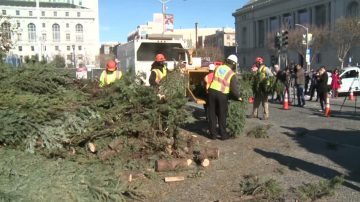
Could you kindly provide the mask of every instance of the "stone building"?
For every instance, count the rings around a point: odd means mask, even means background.
[[[278,57],[270,52],[266,46],[268,33],[280,32],[285,26],[290,31],[295,28],[295,24],[323,26],[328,28],[331,31],[334,27],[336,20],[348,16],[359,16],[359,12],[360,0],[270,0],[251,0],[241,8],[236,10],[233,14],[235,18],[236,36],[238,47],[239,62],[241,67],[250,67],[253,63],[256,56],[262,56],[265,58],[267,65],[271,65],[271,58]],[[315,68],[324,65],[331,67],[338,67],[340,63],[337,58],[336,49],[328,42],[315,57],[310,67]],[[288,56],[289,60],[297,63],[304,64],[304,57],[293,51],[289,51]],[[351,57],[353,64],[360,63],[360,57],[359,48],[355,47],[350,52],[348,57]],[[303,29],[305,34],[307,30]],[[349,59],[346,60],[348,64]]]
[[[24,60],[27,57],[42,56],[43,59],[50,61],[57,55],[62,55],[65,59],[67,64],[76,64],[76,67],[79,63],[94,64],[96,56],[99,54],[99,23],[98,0],[39,0],[39,10],[37,9],[36,0],[0,0],[0,9],[1,15],[10,17],[10,22],[12,26],[16,26],[17,30],[16,36],[11,36],[14,43],[13,49],[10,50],[9,54],[16,55]]]

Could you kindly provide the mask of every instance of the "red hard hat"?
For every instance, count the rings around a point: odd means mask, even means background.
[[[262,64],[264,63],[264,59],[261,57],[257,57],[255,61],[256,62]]]
[[[155,61],[160,62],[165,61],[166,60],[164,55],[162,54],[157,54],[155,57]]]
[[[117,67],[116,66],[116,62],[113,60],[109,60],[107,63],[107,70],[110,71],[115,71]]]

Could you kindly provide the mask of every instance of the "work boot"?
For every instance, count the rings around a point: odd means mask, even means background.
[[[217,135],[209,134],[208,137],[209,139],[216,140],[217,139]]]

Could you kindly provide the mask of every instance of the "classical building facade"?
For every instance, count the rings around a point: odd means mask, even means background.
[[[8,16],[10,24],[16,27],[17,31],[16,35],[11,36],[14,43],[13,48],[8,52],[21,58],[38,56],[50,62],[56,55],[60,55],[64,57],[67,64],[76,64],[76,67],[79,63],[90,64],[94,64],[96,56],[99,54],[99,25],[98,0],[40,0],[39,7],[37,7],[36,0],[0,0],[0,11],[2,16]]]
[[[280,32],[285,27],[290,31],[295,28],[295,24],[323,26],[331,30],[333,29],[337,19],[348,16],[359,16],[360,0],[270,0],[251,0],[244,6],[233,13],[235,19],[236,39],[238,46],[238,50],[240,66],[245,67],[250,67],[253,63],[256,56],[263,56],[268,64],[266,65],[270,65],[271,58],[275,56],[266,48],[267,36],[270,33]],[[322,65],[333,67],[339,66],[339,62],[337,58],[336,49],[327,43],[316,56],[316,58],[311,64],[311,68],[316,68]],[[296,63],[304,63],[304,59],[297,53],[293,51],[289,51],[288,58]],[[360,57],[359,48],[355,47],[350,51],[349,55],[352,59],[353,63],[360,62]],[[304,28],[304,34],[307,32]]]

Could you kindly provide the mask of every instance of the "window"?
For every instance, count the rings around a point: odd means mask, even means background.
[[[17,33],[17,37],[18,41],[22,41],[22,34],[21,33]]]
[[[45,28],[46,27],[46,23],[42,23],[42,27]]]
[[[265,41],[265,24],[263,20],[259,20],[261,21],[258,21],[258,47],[264,47],[265,43],[264,45]]]
[[[54,13],[54,17],[57,17],[57,11],[54,11],[53,15]]]
[[[35,24],[31,23],[29,24],[28,25],[28,40],[31,42],[35,42],[36,40],[36,28]]]
[[[79,1],[79,5],[82,6],[82,1]]]
[[[65,12],[65,16],[69,17],[67,16],[69,16],[69,12]]]
[[[310,18],[308,10],[305,9],[303,10],[298,11],[298,23],[304,25],[310,24]]]
[[[47,36],[46,33],[42,33],[42,40],[45,41],[47,40]]]
[[[358,17],[359,15],[359,3],[355,1],[352,1],[352,2],[348,4],[347,9],[346,16],[349,17]]]
[[[20,11],[18,10],[16,10],[16,15],[20,15]]]
[[[70,33],[67,33],[66,36],[66,41],[70,41]]]
[[[52,27],[53,37],[53,41],[57,42],[60,41],[60,28],[59,24],[53,24]]]
[[[67,60],[72,61],[72,59],[73,59],[71,54],[69,55],[67,55]]]
[[[31,51],[35,51],[35,50],[34,46],[31,46]]]
[[[22,50],[22,46],[19,46],[18,49],[21,53]]]
[[[21,25],[20,22],[17,22],[17,28],[20,28]]]
[[[325,26],[326,24],[326,10],[325,5],[320,5],[315,7],[315,22],[316,26],[321,27],[321,26]]]
[[[71,49],[71,47],[69,46],[67,46],[67,50],[70,51]]]
[[[75,28],[76,28],[76,41],[78,42],[82,42],[83,40],[83,26],[81,24],[77,24]]]
[[[66,23],[66,28],[69,28],[69,23]]]
[[[42,16],[45,16],[45,11],[42,11],[41,15],[42,13]]]
[[[6,15],[6,10],[2,10],[2,15]]]
[[[55,50],[58,51],[59,51],[59,46],[55,46]]]
[[[77,12],[77,17],[80,17],[80,12]]]
[[[283,28],[292,29],[294,25],[294,20],[291,14],[288,13],[283,15],[282,24],[285,27]]]
[[[78,46],[78,50],[81,51],[82,50],[82,46]]]
[[[45,45],[44,47],[44,51],[46,51],[47,47]]]
[[[275,32],[279,31],[279,22],[277,17],[273,17],[271,18],[270,19],[270,32]]]
[[[1,32],[2,34],[6,41],[7,40],[11,40],[11,24],[9,22],[5,22],[1,24],[0,34]]]
[[[351,70],[343,74],[341,78],[343,79],[348,78],[353,78],[357,77],[358,72],[355,70]]]
[[[29,11],[29,16],[33,16],[33,12],[31,11]]]

